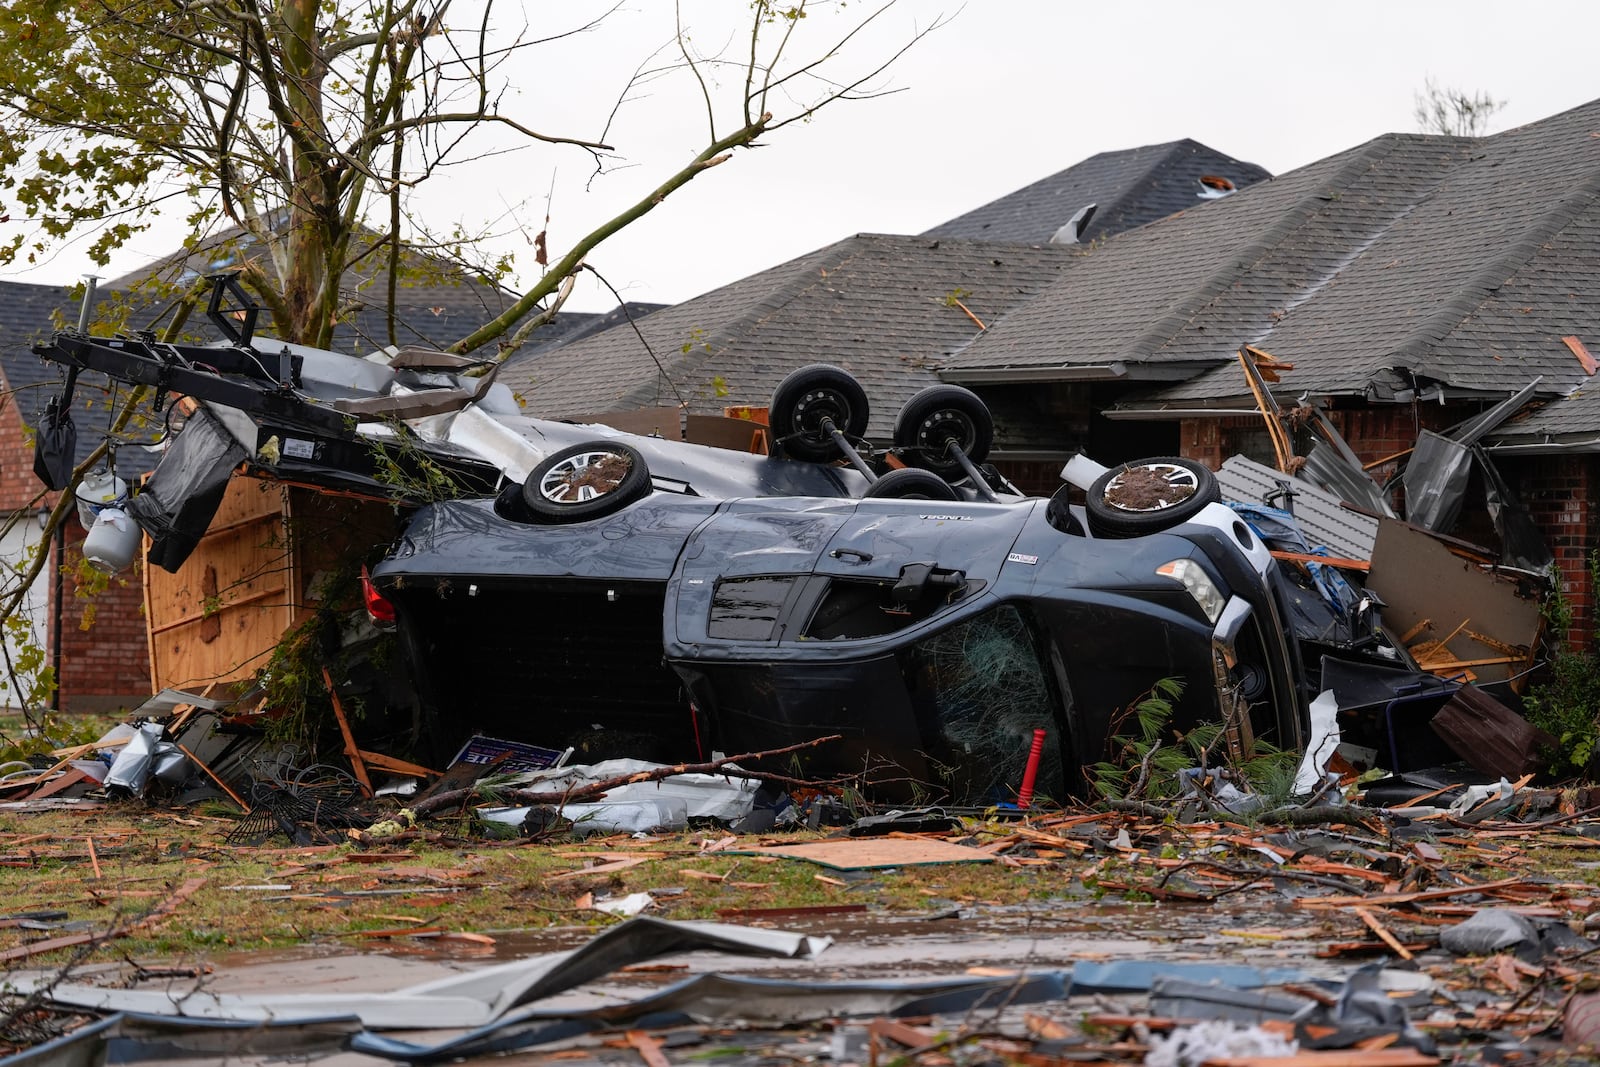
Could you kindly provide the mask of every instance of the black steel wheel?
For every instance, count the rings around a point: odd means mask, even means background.
[[[863,494],[863,498],[896,499],[921,499],[943,501],[952,501],[959,498],[955,490],[944,478],[931,471],[908,467],[891,470],[871,484]]]
[[[1085,498],[1090,530],[1098,537],[1131,537],[1161,531],[1191,518],[1209,504],[1220,500],[1220,490],[1213,473],[1201,463],[1178,457],[1154,457],[1116,466],[1097,478]]]
[[[954,385],[938,384],[924,388],[909,399],[898,414],[894,429],[894,442],[904,461],[948,477],[960,474],[963,469],[958,461],[950,457],[949,446],[954,442],[974,465],[981,463],[988,455],[993,440],[994,422],[987,405],[970,390]]]
[[[550,455],[531,471],[523,487],[523,502],[535,521],[556,524],[590,520],[615,513],[651,492],[651,477],[643,456],[631,446],[614,441],[594,440],[562,449]]]
[[[769,407],[769,430],[790,458],[829,463],[843,456],[825,424],[829,419],[848,439],[857,440],[865,435],[869,416],[868,400],[864,389],[854,377],[840,367],[824,364],[814,364],[797,369],[784,378],[774,392]]]

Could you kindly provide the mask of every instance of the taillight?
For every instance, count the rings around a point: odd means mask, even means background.
[[[393,629],[396,625],[396,611],[394,605],[379,593],[372,582],[367,567],[363,565],[361,571],[361,580],[364,604],[370,619],[379,629]]]

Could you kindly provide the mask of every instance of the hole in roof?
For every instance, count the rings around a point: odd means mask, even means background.
[[[1097,208],[1097,204],[1091,203],[1083,206],[1063,225],[1051,236],[1049,244],[1074,244],[1080,241]]]

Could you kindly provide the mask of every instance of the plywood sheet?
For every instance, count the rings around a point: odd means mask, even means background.
[[[992,862],[993,856],[981,850],[936,839],[884,837],[844,839],[736,850],[741,853],[766,855],[808,861],[838,870],[854,870],[935,864]]]
[[[204,539],[176,575],[147,566],[146,604],[153,678],[157,690],[168,687],[190,688],[249,677],[264,664],[283,634],[319,605],[324,577],[354,550],[385,544],[394,537],[396,520],[393,508],[385,503],[235,476]]]
[[[1366,585],[1384,599],[1383,619],[1391,630],[1402,635],[1417,631],[1411,643],[1426,639],[1443,641],[1454,660],[1475,663],[1470,669],[1479,683],[1506,679],[1525,670],[1540,632],[1541,620],[1538,601],[1518,595],[1517,584],[1484,571],[1479,565],[1455,555],[1441,541],[1403,522],[1385,519],[1379,525]],[[1510,663],[1478,663],[1507,657],[1507,648],[1523,651]],[[1489,638],[1491,643],[1481,642],[1474,634]]]
[[[146,606],[154,689],[197,687],[211,682],[246,678],[265,663],[263,653],[271,648],[292,619],[292,600],[287,582],[289,547],[283,532],[284,489],[255,479],[234,477],[205,538],[175,575],[146,565]]]

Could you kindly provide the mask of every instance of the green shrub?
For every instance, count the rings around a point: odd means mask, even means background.
[[[1545,639],[1549,660],[1543,676],[1524,697],[1524,711],[1529,722],[1559,739],[1557,748],[1548,753],[1550,773],[1559,778],[1592,778],[1600,732],[1600,656],[1591,648],[1577,647],[1572,634],[1573,608],[1561,589],[1559,577],[1553,576],[1554,589],[1541,609],[1546,623]],[[1591,588],[1600,588],[1600,550],[1591,550],[1587,561]]]
[[[1174,702],[1182,695],[1183,682],[1170,677],[1157,682],[1150,692],[1122,712],[1112,724],[1107,759],[1087,769],[1095,792],[1105,800],[1174,798],[1182,791],[1178,775],[1185,769],[1202,766],[1219,769],[1227,763],[1224,725],[1216,722],[1199,723],[1182,732],[1171,725]],[[1227,767],[1239,788],[1262,795],[1269,805],[1289,799],[1299,759],[1297,755],[1257,740],[1250,755],[1241,764]],[[1122,733],[1131,721],[1134,731]]]

